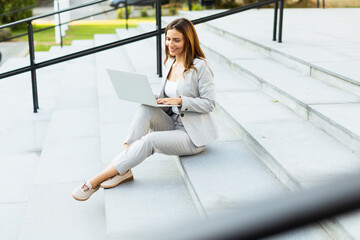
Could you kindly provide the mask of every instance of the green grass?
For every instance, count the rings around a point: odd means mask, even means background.
[[[58,45],[60,44],[49,45],[51,44],[36,44],[35,47],[35,51],[49,51],[51,47],[51,46]]]
[[[116,33],[115,29],[118,28],[125,28],[125,25],[120,25],[77,25],[69,26],[69,30],[66,32],[66,36],[63,39],[64,42],[70,44],[72,40],[77,39],[77,40],[86,39],[92,39],[94,38],[94,34],[112,34]],[[134,28],[138,25],[134,24],[129,24],[129,28]]]
[[[94,34],[112,34],[116,33],[115,29],[120,28],[125,28],[125,24],[109,23],[111,24],[89,24],[69,25],[69,29],[66,31],[66,35],[63,39],[63,45],[70,45],[73,40],[92,39],[94,38]],[[50,29],[34,33],[35,51],[48,51],[51,46],[60,45],[55,43],[55,28]],[[35,24],[33,27],[34,31],[51,26],[51,24]],[[11,32],[13,37],[14,36],[28,32],[25,30]],[[15,39],[17,41],[27,41],[27,36]],[[134,28],[138,25],[133,23],[129,24],[129,28]]]

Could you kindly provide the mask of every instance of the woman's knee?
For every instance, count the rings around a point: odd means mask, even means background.
[[[155,143],[156,139],[156,132],[151,132],[149,133],[142,137],[142,138],[145,143],[153,145]]]
[[[147,105],[141,104],[140,106],[139,104],[139,109],[146,111],[150,111],[149,112],[158,110],[160,108],[156,107],[155,107]]]
[[[154,134],[155,133],[148,133],[147,135],[143,136],[140,140],[142,147],[145,152],[149,152],[150,155],[154,154],[155,151],[156,141]]]
[[[151,118],[151,109],[150,111],[149,106],[144,105],[140,105],[137,110],[135,115],[134,119],[137,119],[139,121],[150,120]]]
[[[145,105],[139,105],[138,110],[136,111],[143,113],[147,113],[148,115],[149,111],[149,106]]]
[[[161,108],[145,105],[144,105],[143,104],[139,106],[139,111],[146,112],[150,114],[150,115],[155,114],[159,114],[157,113],[162,112],[162,109]]]

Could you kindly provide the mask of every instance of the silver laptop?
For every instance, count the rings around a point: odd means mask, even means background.
[[[107,69],[107,71],[117,95],[120,99],[156,107],[165,107],[180,106],[178,105],[171,105],[157,104],[156,99],[153,93],[150,85],[146,75],[138,73],[133,72],[129,72],[117,70]]]

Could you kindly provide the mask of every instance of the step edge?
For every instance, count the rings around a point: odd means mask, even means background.
[[[199,213],[201,218],[208,218],[208,216],[202,203],[189,177],[187,172],[182,163],[181,158],[182,157],[176,156],[175,157],[175,162],[182,177],[186,187],[195,206]]]
[[[279,181],[282,184],[291,192],[299,191],[305,189],[296,178],[291,175],[276,159],[276,158],[271,155],[242,125],[233,118],[229,112],[224,109],[221,105],[217,103],[217,107],[219,114],[235,132],[237,134],[242,138],[246,146],[256,155],[259,160]],[[355,240],[356,239],[347,231],[344,228],[338,221],[337,218],[331,218],[324,221],[319,222],[322,229],[330,235],[328,236],[337,239]]]
[[[333,137],[347,146],[353,149],[354,145],[353,144],[349,145],[348,142],[349,137],[353,137],[359,146],[360,144],[360,136],[351,131],[340,124],[332,120],[328,117],[322,115],[320,116],[312,107],[311,109],[311,104],[308,104],[300,100],[284,91],[250,71],[238,64],[229,59],[222,54],[205,45],[201,42],[201,47],[209,52],[217,58],[221,58],[230,68],[234,70],[241,75],[252,81],[256,81],[264,92],[269,95],[275,98],[279,98],[279,96],[275,96],[274,92],[281,97],[286,99],[296,104],[296,106],[294,107],[284,101],[284,99],[280,100],[281,103],[287,107],[306,120],[309,120],[310,113],[312,112],[318,115],[325,121],[327,121],[329,125],[332,125],[340,131],[341,131],[348,136],[345,140],[342,136],[337,135],[335,136],[327,132],[327,127],[323,126],[315,125],[326,132]],[[297,109],[296,107],[301,107]]]
[[[241,36],[236,35],[225,30],[219,29],[219,28],[208,23],[205,23],[203,26],[208,30],[219,35],[224,37],[232,41],[241,41],[250,44],[254,47],[259,48],[257,51],[265,52],[267,55],[275,60],[279,60],[278,58],[274,57],[272,53],[277,54],[289,60],[302,64],[305,68],[309,68],[310,75],[317,79],[330,83],[328,80],[321,77],[314,72],[319,72],[325,74],[329,77],[333,78],[333,80],[339,81],[349,85],[351,85],[346,87],[342,87],[343,90],[349,91],[351,89],[354,94],[360,95],[360,87],[360,82],[350,78],[321,67],[298,58],[270,47],[261,44],[253,41]],[[302,70],[299,69],[292,64],[287,64],[282,61],[280,62],[284,64],[289,67],[294,68],[300,71]],[[355,91],[350,88],[356,86],[359,90]]]

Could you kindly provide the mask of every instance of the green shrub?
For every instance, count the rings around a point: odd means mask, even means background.
[[[117,18],[121,19],[125,19],[125,9],[124,7],[122,8],[117,9]],[[128,17],[129,17],[131,13],[131,7],[129,6],[127,7],[127,11]]]
[[[37,1],[35,0],[0,0],[0,13],[5,13],[24,8],[28,6],[30,6],[35,5]],[[32,17],[32,9],[29,9],[25,10],[10,14],[7,14],[3,16],[0,16],[0,23],[3,24],[9,23],[27,18]],[[13,30],[26,29],[27,25],[25,24],[20,24],[13,26],[11,29]]]
[[[192,10],[194,11],[198,11],[203,10],[203,6],[202,6],[198,3],[193,5],[192,6]]]
[[[140,13],[141,17],[148,17],[148,15],[147,8],[145,7],[143,8],[142,8]]]
[[[0,40],[2,40],[7,39],[11,37],[11,32],[7,29],[0,29]]]
[[[258,2],[257,0],[243,0],[243,2],[245,5],[253,3]]]
[[[240,5],[236,3],[235,0],[216,0],[215,2],[216,8],[225,9],[229,9],[234,8],[239,6]],[[257,1],[255,0],[246,0],[248,1],[243,1],[246,2],[247,4]]]
[[[170,7],[169,12],[171,16],[173,16],[177,14],[177,10],[175,6],[171,6],[173,7]]]

